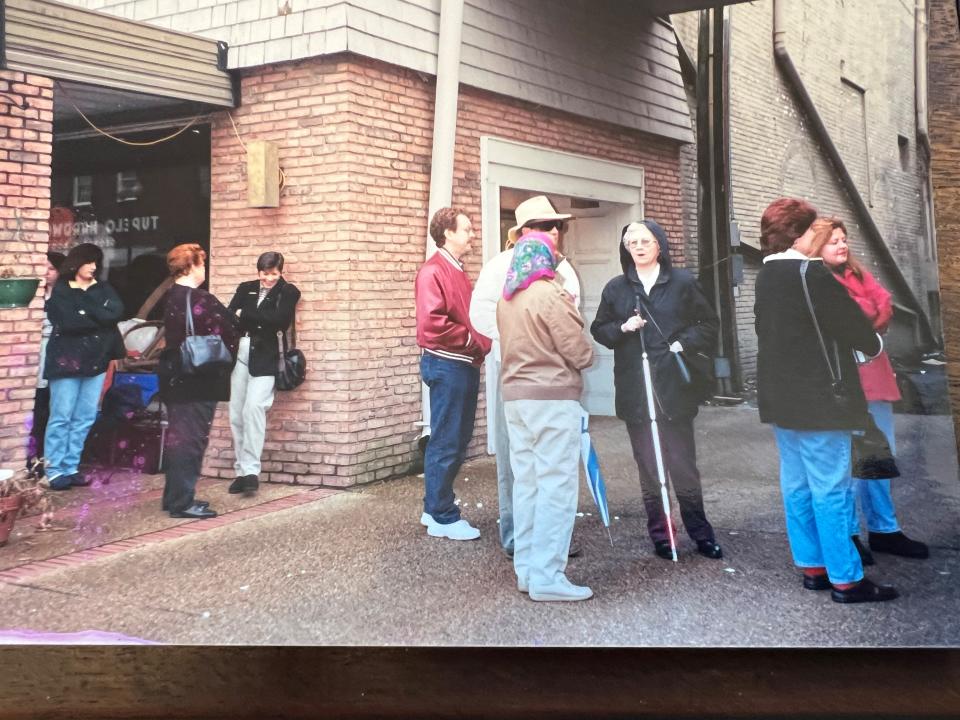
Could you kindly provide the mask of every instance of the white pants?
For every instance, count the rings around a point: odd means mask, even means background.
[[[580,423],[582,411],[579,402],[572,400],[515,400],[504,402],[504,409],[510,440],[510,458],[513,475],[514,567],[519,580],[526,580],[532,589],[560,581],[564,576],[578,502]]]
[[[237,360],[231,376],[231,395],[229,408],[230,422],[234,445],[235,459],[235,469],[237,476],[259,475],[261,468],[261,455],[264,443],[266,427],[266,413],[273,404],[275,379],[273,376],[254,377],[249,374],[250,337],[242,337],[240,341]]]

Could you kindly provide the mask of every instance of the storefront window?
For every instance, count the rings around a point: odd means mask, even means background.
[[[200,126],[168,142],[151,146],[129,146],[101,136],[57,141],[54,146],[50,230],[50,250],[66,253],[76,244],[90,241],[104,250],[104,266],[100,276],[116,288],[125,304],[125,317],[132,317],[150,294],[167,276],[165,254],[176,244],[195,241],[209,251],[210,183],[210,151],[209,128]],[[129,141],[148,141],[157,135],[156,131],[122,136]]]

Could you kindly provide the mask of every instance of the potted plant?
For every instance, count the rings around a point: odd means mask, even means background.
[[[45,530],[52,526],[53,516],[53,504],[50,496],[51,492],[45,478],[36,476],[25,469],[20,470],[0,469],[0,546],[6,544],[18,516],[40,515],[39,528]]]
[[[0,308],[6,308],[27,307],[36,294],[40,279],[33,275],[33,265],[25,263],[20,252],[14,251],[0,256]],[[22,226],[22,219],[18,213],[16,219],[16,227],[10,240],[3,243],[16,243],[22,241],[23,237]]]

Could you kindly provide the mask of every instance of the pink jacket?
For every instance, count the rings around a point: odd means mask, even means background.
[[[893,314],[892,297],[865,268],[862,279],[857,277],[849,268],[844,268],[843,275],[835,274],[848,293],[857,303],[878,332],[884,333]],[[859,366],[860,377],[866,399],[870,401],[887,401],[892,402],[900,400],[901,396],[897,386],[894,372],[888,354],[884,350],[878,357],[867,363]]]

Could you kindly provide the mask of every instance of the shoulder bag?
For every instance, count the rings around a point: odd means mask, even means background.
[[[671,352],[681,377],[684,384],[690,387],[699,404],[712,397],[716,389],[716,381],[713,358],[702,352],[693,352],[685,350],[678,353]],[[647,317],[669,347],[671,341],[664,333],[638,292],[635,296],[635,308],[637,313],[641,314],[641,308],[645,309]]]
[[[306,360],[303,352],[296,348],[296,312],[295,309],[291,323],[292,347],[288,349],[285,331],[277,331],[278,353],[278,365],[275,385],[276,389],[283,391],[293,390],[304,382],[306,374]]]
[[[856,431],[852,436],[851,461],[851,476],[861,479],[889,479],[901,476],[886,436],[878,427],[871,414],[867,411],[862,434]],[[831,384],[837,408],[841,410],[848,410],[852,403],[847,387],[843,385],[836,342],[833,343],[834,357],[838,366],[835,373],[814,311],[806,279],[806,273],[809,261],[804,261],[801,265],[801,280],[805,299],[831,379]]]
[[[192,288],[188,290],[186,301],[186,336],[180,348],[180,373],[186,375],[202,375],[218,373],[225,370],[229,371],[233,364],[233,357],[220,335],[208,335],[200,336],[195,334],[192,309]]]

